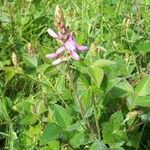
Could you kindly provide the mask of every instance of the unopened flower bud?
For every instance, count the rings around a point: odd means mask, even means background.
[[[130,23],[130,19],[128,18],[125,25],[127,29],[128,27],[129,29]]]
[[[113,44],[116,49],[118,49],[118,45],[117,44],[114,40],[113,43]]]
[[[96,56],[98,54],[98,50],[95,43],[92,43],[90,49],[91,52],[93,56]]]
[[[55,19],[59,19],[63,18],[63,14],[61,8],[57,5],[55,9],[55,14],[54,12],[55,16]]]
[[[129,112],[127,115],[128,118],[131,119],[136,117],[141,113],[138,111],[131,111],[133,112]]]
[[[35,49],[33,48],[31,43],[28,43],[27,46],[27,50],[29,55],[33,55],[35,51]]]
[[[36,113],[36,107],[33,105],[31,105],[31,111],[32,113]]]
[[[125,58],[124,58],[126,62],[127,64],[129,60],[129,53],[125,53]]]
[[[143,112],[140,111],[131,111],[133,112],[129,112],[126,116],[125,120],[122,122],[124,123],[130,120],[133,120]]]
[[[129,16],[128,15],[125,19],[124,17],[123,24],[126,30],[128,29],[131,23],[130,24],[131,20]]]
[[[142,112],[140,111],[133,111],[128,113],[126,118],[128,118],[128,120],[131,119],[133,119],[140,115]]]
[[[17,66],[18,62],[17,61],[17,57],[14,51],[12,54],[12,62],[14,66]]]
[[[57,5],[55,9],[55,13],[54,16],[55,14],[54,26],[57,28],[58,32],[59,33],[63,35],[67,35],[68,31],[69,30],[65,27],[65,23],[63,13],[60,7]]]

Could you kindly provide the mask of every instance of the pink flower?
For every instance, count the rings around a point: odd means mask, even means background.
[[[58,38],[58,36],[54,31],[49,28],[47,31],[49,34],[50,35],[55,38]]]
[[[57,65],[61,63],[63,61],[61,60],[63,59],[59,58],[57,59],[54,61],[53,61],[52,65]]]
[[[51,64],[55,65],[58,64],[63,60],[58,57],[60,57],[60,53],[61,53],[66,50],[67,53],[75,60],[80,60],[80,58],[76,51],[79,50],[79,51],[83,51],[87,50],[87,47],[86,46],[78,45],[72,35],[73,34],[70,34],[65,42],[63,42],[62,46],[54,53],[51,54],[47,54],[46,57],[50,59],[52,58],[56,58],[58,59]],[[54,32],[54,31],[49,28],[48,31],[49,35],[56,39],[58,39],[64,41],[63,36],[63,35],[58,34]]]
[[[53,58],[57,58],[58,56],[58,54],[54,53],[50,53],[52,54],[48,54],[45,56],[49,59]]]

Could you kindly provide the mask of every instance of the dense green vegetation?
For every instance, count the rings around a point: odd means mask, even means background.
[[[0,149],[5,150],[91,150],[150,150],[150,40],[150,0],[1,0],[0,3]],[[55,53],[62,43],[56,38],[50,37],[47,31],[50,28],[57,32],[56,21],[61,13],[59,11],[57,18],[55,9],[58,4],[62,9],[65,20],[66,31],[68,35],[72,32],[76,42],[80,45],[85,45],[89,49],[83,52],[77,51],[77,54],[72,54],[74,51],[66,51],[67,59],[58,65],[52,65],[53,60],[46,58],[45,55]],[[73,59],[78,59],[79,54],[80,60],[78,61]],[[62,37],[66,40],[69,37]]]

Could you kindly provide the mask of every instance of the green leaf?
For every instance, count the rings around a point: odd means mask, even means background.
[[[77,123],[76,121],[76,123],[69,126],[64,130],[68,131],[71,131],[78,130],[83,128],[83,123],[78,121]]]
[[[82,145],[85,145],[87,141],[87,137],[85,133],[83,132],[79,132],[78,134],[77,132],[69,142],[74,149],[78,148]]]
[[[43,132],[42,136],[40,140],[40,145],[48,144],[49,141],[50,143],[50,141],[58,139],[60,134],[60,130],[58,126],[54,123],[51,123],[47,124],[47,125]]]
[[[141,3],[144,5],[150,5],[150,1],[148,0],[141,0]]]
[[[123,116],[122,112],[118,111],[119,112],[115,112],[112,116],[111,114],[110,123],[113,125],[114,129],[120,129],[121,125],[121,124],[123,121]]]
[[[92,145],[91,144],[90,150],[107,150],[107,147],[97,139],[96,139]]]
[[[146,40],[148,41],[140,42],[137,46],[137,51],[142,52],[150,52],[150,41]]]
[[[25,125],[29,125],[34,124],[37,120],[36,116],[30,112],[31,113],[26,114],[22,114],[21,118],[22,116],[20,123],[20,124]]]
[[[88,68],[87,63],[89,65],[90,62],[88,61],[83,61],[77,62],[79,61],[74,61],[73,63],[73,67],[80,72],[83,73],[87,74],[88,70],[87,72]]]
[[[22,73],[22,69],[19,67],[4,67],[5,73],[5,78],[6,82],[10,81],[16,74],[21,74]]]
[[[38,63],[37,57],[35,56],[24,55],[23,57],[24,61],[28,66],[33,67],[37,67]]]
[[[1,15],[0,17],[0,21],[3,23],[7,23],[11,22],[11,18],[9,16],[5,15]]]
[[[138,97],[134,100],[133,105],[141,106],[146,107],[150,107],[150,96],[146,96],[142,97]]]
[[[126,150],[122,147],[118,146],[114,146],[110,149],[113,150]]]
[[[116,63],[112,61],[107,59],[100,59],[96,61],[91,65],[94,67],[102,67],[112,65]]]
[[[61,77],[57,78],[57,81],[55,85],[55,89],[59,92],[57,93],[63,94],[65,89],[65,76],[61,75],[63,76],[59,76]]]
[[[128,68],[126,64],[126,62],[122,56],[117,55],[113,56],[116,57],[112,60],[116,63],[114,64],[112,64],[108,66],[104,67],[104,69],[105,73],[110,74],[112,75],[110,76],[124,76],[129,74],[129,72]]]
[[[50,141],[48,144],[48,146],[43,146],[45,147],[40,148],[40,150],[60,150],[59,142],[55,140],[56,141]]]
[[[29,130],[28,131],[30,136],[35,137],[33,136],[41,134],[42,126],[40,123],[38,124],[34,126],[34,125],[29,127]]]
[[[72,119],[72,117],[66,109],[59,105],[56,105],[55,103],[54,108],[54,116],[56,121],[61,128],[65,128],[71,124],[72,122],[73,117]]]
[[[129,94],[134,92],[134,90],[132,86],[131,86],[127,80],[119,78],[114,78],[108,81],[108,88],[111,88],[111,95],[114,97],[121,97],[126,96],[129,92]]]
[[[90,47],[86,56],[86,59],[91,59],[97,55],[97,49],[95,43],[92,43]]]
[[[11,63],[11,61],[9,60],[3,60],[5,61],[0,61],[0,70],[3,70],[4,67],[10,65]]]
[[[43,100],[42,100],[37,103],[39,104],[36,104],[36,110],[38,115],[39,115],[47,111],[47,109],[45,105]]]
[[[104,73],[102,69],[98,67],[89,67],[88,72],[89,75],[95,83],[97,87],[100,87],[102,81],[104,76]]]
[[[133,131],[132,134],[129,134],[129,139],[127,143],[127,146],[134,147],[136,148],[138,144],[138,141],[140,136],[140,132]]]
[[[123,128],[122,124],[123,120],[123,116],[121,112],[120,111],[115,113],[111,116],[111,117],[109,122],[104,123],[103,126],[102,134],[103,136],[103,140],[105,144],[113,145],[117,143],[123,142],[127,140],[127,136],[126,132]]]
[[[13,70],[11,69],[7,70],[9,69],[5,70],[5,79],[7,83],[10,79],[11,80],[15,75],[17,73]]]
[[[136,96],[146,96],[150,94],[150,75],[146,76],[138,83],[138,84],[135,89],[135,92]]]
[[[63,93],[62,98],[65,100],[72,99],[72,94],[70,90],[66,88],[64,92]]]
[[[40,72],[44,73],[49,66],[50,68],[50,65],[48,64],[42,64],[37,67],[37,72],[42,73]]]

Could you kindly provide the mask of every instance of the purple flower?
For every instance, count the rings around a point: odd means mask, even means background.
[[[47,54],[46,57],[50,59],[53,58],[57,58],[57,60],[52,63],[54,65],[59,64],[63,59],[60,58],[60,54],[64,51],[66,50],[67,53],[75,60],[80,60],[80,58],[76,51],[79,50],[79,51],[83,51],[87,50],[87,47],[85,46],[78,45],[72,35],[73,34],[69,34],[67,39],[64,43],[63,35],[58,34],[54,32],[54,31],[49,28],[48,31],[49,35],[56,39],[60,39],[59,40],[63,41],[63,44],[62,45],[56,52],[51,54]]]
[[[87,47],[85,46],[81,46],[77,44],[72,35],[73,34],[70,34],[67,41],[64,43],[64,46],[74,60],[79,60],[80,59],[77,53],[76,54],[76,50],[83,51],[87,50]]]

